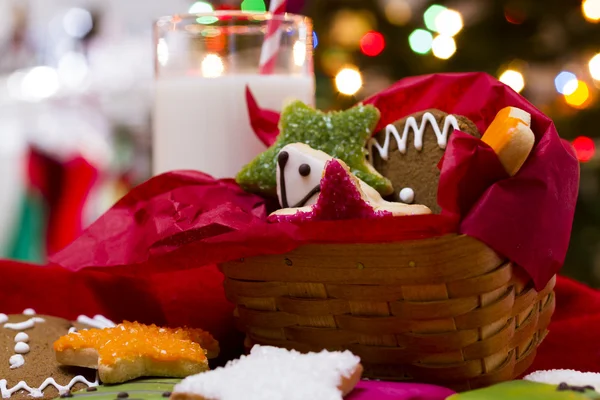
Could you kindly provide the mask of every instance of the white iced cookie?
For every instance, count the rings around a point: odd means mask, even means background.
[[[315,204],[320,190],[320,182],[325,165],[332,157],[322,151],[312,149],[310,146],[302,143],[294,143],[283,147],[278,156],[278,163],[276,175],[277,183],[277,193],[281,207],[286,208],[296,208]]]
[[[320,184],[324,171],[326,163],[334,158],[322,151],[314,149],[304,143],[295,143],[284,146],[278,156],[277,181],[277,191],[280,204],[283,208],[274,212],[272,215],[289,215],[298,212],[308,212],[312,206],[316,203],[320,193]],[[388,211],[396,216],[426,214],[431,214],[431,209],[421,205],[408,205],[403,203],[412,203],[414,199],[414,192],[410,189],[402,203],[390,202],[384,200],[376,190],[360,179],[354,178],[358,181],[365,200],[375,208]],[[412,199],[408,198],[412,192]]]
[[[363,370],[359,358],[348,351],[340,352],[327,352],[302,354],[295,351],[265,346],[254,346],[249,355],[230,362],[224,367],[186,378],[174,388],[171,400],[236,400],[241,399],[250,400],[277,399],[296,400],[321,399],[340,400],[353,389],[360,379]]]
[[[551,370],[536,371],[522,378],[526,380],[542,383],[558,385],[562,383],[565,383],[570,386],[593,386],[595,391],[600,391],[600,373],[586,372],[582,372],[574,370],[562,369],[557,369]]]

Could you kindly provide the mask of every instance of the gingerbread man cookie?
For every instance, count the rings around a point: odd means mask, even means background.
[[[3,356],[0,362],[0,396],[4,399],[25,399],[38,398],[51,399],[69,390],[97,386],[95,371],[79,368],[65,368],[60,366],[55,359],[52,349],[52,343],[61,336],[67,333],[72,326],[71,322],[63,319],[42,315],[36,315],[34,310],[28,309],[19,315],[10,315],[0,314],[0,352]]]
[[[449,137],[455,129],[479,138],[480,134],[473,122],[462,116],[448,114],[438,110],[432,109],[413,114],[388,125],[374,136],[368,143],[369,158],[376,170],[391,180],[394,188],[394,196],[392,200],[410,204],[415,203],[427,206],[435,213],[440,213],[440,208],[437,202],[437,192],[440,173],[437,167],[439,162],[443,156]]]

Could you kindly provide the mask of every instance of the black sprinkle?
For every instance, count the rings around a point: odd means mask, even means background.
[[[89,387],[85,390],[88,392],[92,392],[97,391],[97,388],[95,387]]]
[[[164,398],[170,397],[172,393],[167,391],[167,392],[162,393],[162,397],[166,397]]]
[[[304,177],[308,176],[310,174],[311,170],[311,169],[310,165],[306,164],[301,164],[299,167],[299,174]]]
[[[126,392],[121,392],[117,394],[117,398],[123,399],[124,398],[128,398],[129,396],[130,395]]]
[[[571,391],[580,393],[584,393],[587,390],[595,390],[594,387],[589,385],[585,386],[571,386],[564,382],[561,382],[557,387],[557,391]]]
[[[60,398],[68,398],[73,397],[73,395],[70,391],[65,393],[64,393],[60,395]]]
[[[289,258],[285,258],[284,261],[286,265],[291,266],[293,265],[292,259],[291,261]]]

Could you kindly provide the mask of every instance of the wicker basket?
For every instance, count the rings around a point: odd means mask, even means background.
[[[395,380],[412,380],[435,383],[459,390],[472,389],[515,378],[531,364],[554,311],[554,279],[539,293],[533,288],[523,271],[477,240],[463,235],[447,235],[437,238],[407,242],[372,244],[317,244],[304,246],[283,255],[253,257],[220,265],[225,277],[225,288],[228,298],[236,304],[235,316],[239,329],[246,332],[246,345],[263,344],[308,351],[348,349],[361,357],[367,377]]]

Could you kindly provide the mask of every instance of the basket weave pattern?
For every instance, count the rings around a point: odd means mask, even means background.
[[[524,272],[477,240],[463,235],[448,235],[437,238],[409,242],[368,244],[319,244],[303,246],[284,255],[260,256],[223,264],[221,269],[225,275],[225,288],[228,298],[236,304],[235,314],[238,328],[246,333],[246,345],[263,344],[308,351],[349,349],[361,358],[367,377],[436,383],[459,390],[481,387],[517,377],[532,363],[537,347],[545,335],[554,307],[554,278],[540,293],[531,287]]]

